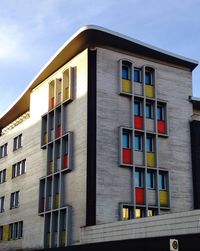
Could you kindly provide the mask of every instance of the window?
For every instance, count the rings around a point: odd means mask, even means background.
[[[145,209],[141,208],[136,208],[136,212],[135,215],[136,213],[135,217],[137,218],[140,218],[145,217]]]
[[[159,105],[157,107],[157,120],[165,120],[164,111],[164,107]]]
[[[141,69],[137,68],[134,68],[134,81],[137,82],[141,82],[141,78],[142,74],[140,73],[142,73]]]
[[[6,169],[5,169],[1,171],[0,172],[0,184],[5,182],[6,180]]]
[[[126,132],[123,132],[123,148],[131,148],[130,139],[130,133]]]
[[[135,187],[143,187],[143,172],[138,170],[136,170],[135,173]]]
[[[141,151],[142,149],[142,136],[138,134],[136,134],[134,138],[134,150],[137,151]]]
[[[1,197],[0,198],[0,213],[4,212],[5,196]]]
[[[147,188],[151,189],[155,189],[155,175],[152,171],[148,171],[147,174]]]
[[[162,173],[159,174],[159,189],[162,190],[167,190],[167,174],[162,172]]]
[[[3,226],[0,226],[0,241],[4,240],[3,239]]]
[[[0,158],[2,158],[6,156],[7,156],[7,146],[8,144],[7,143],[5,144],[4,145],[0,147]]]
[[[26,161],[25,159],[17,163],[12,166],[12,178],[14,178],[23,174],[26,172]]]
[[[140,106],[140,102],[139,101],[135,101],[134,104],[134,115],[136,116],[140,116],[141,114]]]
[[[13,145],[13,151],[14,151],[22,147],[22,134],[18,135],[18,136],[14,138]]]
[[[154,142],[153,137],[149,136],[147,136],[146,143],[146,151],[149,152],[153,152],[154,150]]]
[[[123,64],[122,67],[122,79],[130,80],[131,78],[131,66],[127,64]]]
[[[154,216],[157,215],[157,211],[154,209],[148,209],[148,217]]]
[[[19,207],[19,191],[17,191],[12,193],[11,192],[10,205],[10,209],[17,208]]]
[[[148,85],[152,85],[153,83],[153,72],[149,70],[146,70],[145,73],[145,84]]]
[[[134,213],[133,215],[134,209],[133,211],[133,206],[124,205],[123,208],[122,214],[123,220],[127,220],[135,218],[134,217]]]
[[[153,119],[153,105],[150,103],[146,103],[146,118],[151,119]]]
[[[9,225],[9,234],[10,234],[9,238],[10,240],[14,240],[22,238],[23,234],[23,221],[21,221],[19,222],[13,223]]]

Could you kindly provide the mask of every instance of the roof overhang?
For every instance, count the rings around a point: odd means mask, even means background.
[[[195,97],[191,96],[189,96],[189,101],[193,104],[193,108],[199,110],[200,110],[200,98]]]
[[[198,61],[186,58],[160,49],[129,37],[109,30],[98,26],[90,25],[82,28],[71,37],[56,53],[41,70],[31,82],[22,94],[9,108],[0,118],[0,130],[6,126],[18,117],[30,109],[30,93],[32,89],[33,89],[52,74],[76,55],[85,49],[88,48],[100,47],[113,48],[131,53],[137,54],[142,56],[151,58],[169,63],[174,64],[178,66],[189,68],[191,71],[198,65]]]

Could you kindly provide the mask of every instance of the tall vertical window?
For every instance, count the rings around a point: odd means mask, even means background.
[[[142,76],[141,72],[142,73],[140,68],[134,68],[134,81],[137,82],[141,82],[141,74]]]
[[[17,208],[19,207],[19,191],[17,191],[12,193],[11,192],[10,203],[10,209]]]
[[[157,107],[157,120],[164,120],[165,119],[164,112],[164,107],[159,105]]]
[[[148,85],[153,85],[153,72],[149,70],[146,70],[145,73],[145,84]]]
[[[3,239],[3,226],[0,226],[0,241],[4,240]]]
[[[0,197],[0,213],[4,212],[5,196],[1,196],[3,197]]]
[[[151,119],[153,118],[153,104],[150,103],[146,103],[146,118]]]
[[[0,184],[5,182],[6,180],[6,169],[5,169],[1,171],[0,172]]]
[[[167,174],[162,172],[162,173],[159,174],[159,189],[162,190],[167,190]]]
[[[21,222],[16,222],[9,225],[9,236],[10,234],[9,238],[10,240],[14,240],[19,239],[23,237],[23,221],[19,221]]]
[[[147,174],[147,188],[151,189],[155,189],[155,173],[151,172],[153,171],[148,171]]]
[[[143,172],[139,170],[136,170],[135,173],[135,187],[143,187]]]
[[[137,151],[141,151],[142,149],[142,136],[138,134],[135,134],[134,141],[134,150]]]
[[[131,69],[130,65],[126,64],[123,64],[122,67],[122,78],[128,80],[132,79],[131,78]]]
[[[22,134],[18,135],[18,136],[14,138],[13,145],[13,151],[14,151],[22,147]]]
[[[140,102],[139,101],[135,101],[134,104],[134,115],[136,116],[140,116],[141,114],[141,109]]]
[[[123,132],[123,137],[122,135],[123,141],[123,148],[131,148],[130,137],[130,133],[126,132]]]
[[[12,178],[14,178],[23,174],[26,172],[26,159],[23,160],[17,163],[12,166]]]
[[[149,152],[154,152],[154,141],[153,137],[149,136],[147,136],[146,141],[146,151]]]
[[[145,209],[141,208],[136,208],[135,215],[136,218],[140,218],[145,217]]]
[[[6,156],[7,156],[7,148],[8,144],[7,143],[3,145],[0,147],[0,158],[2,158]]]

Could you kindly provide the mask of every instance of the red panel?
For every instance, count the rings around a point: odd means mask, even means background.
[[[124,148],[123,149],[123,163],[126,164],[132,164],[132,149]]]
[[[54,97],[52,97],[51,100],[51,107],[53,110],[54,106]]]
[[[144,189],[142,188],[136,188],[136,204],[141,205],[139,204],[144,204]]]
[[[65,153],[63,161],[64,167],[65,170],[68,166],[68,155],[66,154]]]
[[[134,116],[134,127],[137,129],[143,129],[143,117],[139,116]]]
[[[44,211],[45,200],[44,196],[41,201],[41,211]]]
[[[57,137],[60,137],[61,135],[61,126],[58,126],[57,129]]]
[[[160,133],[165,134],[166,132],[166,122],[163,120],[158,120],[158,133]]]

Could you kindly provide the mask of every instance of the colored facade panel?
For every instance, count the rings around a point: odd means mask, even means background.
[[[136,197],[136,204],[139,205],[144,204],[144,189],[142,188],[137,188],[135,189]]]
[[[6,181],[13,179],[12,178],[12,166],[11,166],[7,168],[6,173]]]
[[[68,156],[69,155],[65,154],[63,159],[64,169],[67,169],[68,167]]]
[[[41,201],[41,211],[44,211],[45,203],[45,197],[43,197]]]
[[[61,126],[58,126],[57,129],[57,137],[61,137]]]
[[[139,116],[134,116],[134,125],[135,129],[143,129],[143,117]]]
[[[164,207],[168,207],[169,206],[168,197],[168,193],[169,192],[165,191],[160,190],[159,194],[160,192],[160,206]]]
[[[153,98],[154,96],[154,86],[150,85],[145,85],[145,93],[147,97]]]
[[[59,206],[59,193],[56,193],[55,200],[55,205],[57,209]]]
[[[50,174],[53,173],[53,161],[50,161],[49,166],[49,170]]]
[[[147,166],[150,167],[155,167],[155,153],[153,152],[147,152]]]
[[[4,241],[8,241],[9,239],[9,225],[4,225],[3,228],[3,239]]]
[[[123,163],[126,164],[132,164],[132,149],[127,149],[123,148]]]
[[[53,109],[55,105],[55,98],[53,96],[51,99],[51,109]]]
[[[67,231],[63,230],[61,236],[61,246],[65,246],[66,238],[66,232]]]
[[[158,125],[158,133],[165,134],[166,134],[166,121],[162,120],[159,120],[157,121]]]
[[[131,94],[132,92],[132,87],[131,80],[122,79],[122,92],[128,93]]]

